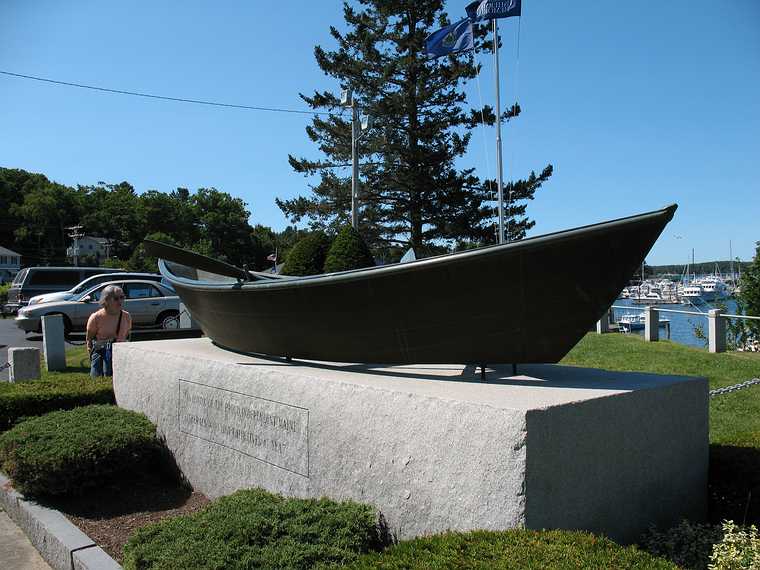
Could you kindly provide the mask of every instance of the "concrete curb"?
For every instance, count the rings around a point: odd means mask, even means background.
[[[47,563],[56,570],[118,570],[123,568],[60,512],[27,500],[13,488],[7,477],[0,472],[0,503],[13,521],[22,529]]]

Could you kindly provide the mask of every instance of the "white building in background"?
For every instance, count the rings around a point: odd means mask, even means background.
[[[98,264],[105,260],[110,255],[110,243],[108,239],[99,237],[89,236],[84,236],[78,239],[78,247],[76,248],[73,246],[66,251],[71,258],[75,255],[80,258],[87,256],[94,257]],[[75,253],[74,249],[78,250]]]
[[[0,282],[9,282],[13,279],[20,269],[21,265],[21,255],[0,245]]]

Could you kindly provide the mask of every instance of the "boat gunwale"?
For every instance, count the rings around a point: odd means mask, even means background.
[[[563,242],[587,233],[594,233],[608,229],[643,222],[650,218],[654,219],[665,218],[665,223],[671,220],[677,208],[677,204],[672,204],[661,209],[625,217],[549,233],[504,244],[496,244],[473,249],[430,257],[414,261],[310,276],[288,276],[272,279],[264,279],[260,282],[239,280],[222,282],[201,281],[178,276],[169,269],[164,259],[159,257],[159,271],[171,282],[193,290],[212,291],[279,289],[287,289],[349,283],[375,277],[425,270],[430,266],[447,265],[454,259],[458,260],[480,257],[494,256],[510,250],[531,249],[548,241]]]

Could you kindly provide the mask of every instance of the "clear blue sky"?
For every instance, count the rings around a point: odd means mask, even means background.
[[[677,201],[680,210],[647,259],[651,264],[686,263],[694,247],[697,261],[728,257],[731,240],[734,255],[749,260],[760,237],[760,187],[756,171],[760,163],[760,3],[756,0],[671,0],[656,3],[589,0],[582,2],[523,0],[518,66],[516,18],[501,22],[505,45],[501,53],[504,104],[518,98],[524,113],[504,129],[506,177],[523,176],[552,162],[556,173],[527,209],[537,223],[533,235],[650,210]],[[306,109],[297,93],[338,87],[314,64],[313,47],[335,48],[328,26],[343,27],[341,3],[332,0],[283,2],[134,1],[130,2],[0,0],[0,70],[116,89],[258,106]],[[67,185],[128,181],[139,191],[214,186],[246,201],[253,221],[281,229],[288,223],[273,201],[306,193],[308,181],[288,168],[287,155],[318,157],[304,132],[308,116],[217,108],[100,93],[0,75],[0,165],[43,173]],[[493,131],[485,134],[474,132],[472,146],[460,166],[476,166],[481,176],[495,176]],[[494,102],[491,60],[482,54],[485,66],[479,85],[485,102]],[[463,16],[465,0],[447,2],[451,18]],[[475,82],[466,88],[471,105],[480,104]]]

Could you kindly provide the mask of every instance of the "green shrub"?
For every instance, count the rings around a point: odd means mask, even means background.
[[[22,418],[42,415],[57,410],[64,410],[94,404],[114,404],[114,396],[111,378],[91,379],[87,374],[67,374],[56,376],[48,374],[46,379],[20,383],[0,383],[0,432],[8,430]]]
[[[760,535],[757,528],[753,525],[744,529],[736,525],[731,521],[724,521],[722,528],[724,535],[723,540],[714,546],[710,559],[709,570],[760,570]]]
[[[668,559],[682,567],[692,570],[707,570],[710,556],[714,545],[723,539],[723,531],[719,525],[693,523],[683,520],[680,524],[670,529],[662,531],[652,528],[642,537],[641,546],[651,554]]]
[[[606,538],[582,532],[511,530],[502,532],[478,531],[466,533],[448,533],[402,542],[381,553],[368,554],[349,566],[353,570],[375,569],[396,570],[427,570],[433,568],[437,570],[452,570],[465,568],[469,570],[528,570],[593,568],[598,569],[661,569],[676,570],[677,566],[668,561],[657,558],[634,547],[623,547]]]
[[[334,240],[328,251],[324,265],[325,273],[370,267],[375,265],[371,252],[359,232],[350,225],[346,225],[340,231]]]
[[[318,231],[310,234],[297,242],[289,252],[286,260],[282,269],[282,274],[298,276],[313,275],[321,274],[323,270],[325,259],[330,243],[329,238],[322,232]]]
[[[54,412],[24,421],[0,436],[0,467],[12,480],[14,487],[24,494],[39,496],[75,494],[99,485],[113,477],[143,466],[145,462],[155,460],[161,447],[155,436],[155,427],[145,416],[113,406],[98,405],[82,407],[71,410]]]
[[[11,283],[7,283],[5,284],[0,284],[0,308],[8,302],[8,291],[11,287]]]
[[[338,503],[327,499],[290,499],[257,489],[240,491],[211,503],[206,509],[192,515],[173,518],[139,529],[124,547],[124,567],[128,569],[173,569],[178,568],[211,569],[264,568],[269,569],[307,569],[321,563],[345,563],[374,548],[380,548],[380,536],[375,513],[371,507],[351,502]]]

